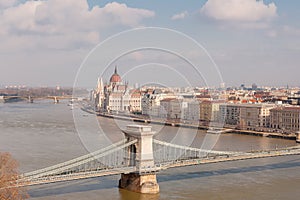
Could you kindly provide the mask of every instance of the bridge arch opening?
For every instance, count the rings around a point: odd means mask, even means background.
[[[136,157],[137,149],[135,144],[131,144],[133,145],[130,145],[129,149],[130,153],[129,151],[130,154],[129,163],[130,166],[135,166],[136,164]]]

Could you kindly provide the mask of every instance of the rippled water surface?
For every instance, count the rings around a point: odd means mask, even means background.
[[[149,200],[172,199],[299,199],[300,193],[300,156],[287,156],[282,157],[231,162],[178,168],[166,170],[158,173],[157,177],[160,187],[160,195],[142,195],[117,189],[119,176],[111,176],[75,181],[29,187],[30,199],[107,199],[111,200],[118,199],[122,200],[129,199]],[[56,164],[87,153],[87,152],[110,144],[123,138],[122,128],[132,122],[124,121],[116,121],[112,119],[96,117],[76,110],[77,121],[75,125],[72,112],[67,103],[53,104],[49,101],[42,101],[31,104],[25,103],[0,104],[0,151],[9,151],[19,162],[21,171],[26,172]],[[221,150],[248,151],[254,149],[264,149],[297,145],[294,141],[233,134],[224,134],[217,138],[207,138],[205,132],[190,129],[153,125],[153,129],[158,132],[154,138],[175,143],[200,147],[212,141],[216,142],[214,149]]]

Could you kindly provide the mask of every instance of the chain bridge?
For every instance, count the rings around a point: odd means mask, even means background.
[[[210,163],[269,157],[300,154],[300,148],[296,146],[282,149],[276,149],[252,152],[244,152],[218,151],[206,149],[195,148],[173,144],[163,141],[153,139],[154,131],[153,133],[150,126],[129,125],[125,131],[125,139],[102,149],[74,159],[35,171],[22,174],[19,179],[13,182],[13,187],[18,187],[57,182],[66,181],[111,175],[121,174],[121,179],[119,183],[119,187],[138,192],[145,193],[157,193],[159,189],[156,179],[156,173],[169,168]]]

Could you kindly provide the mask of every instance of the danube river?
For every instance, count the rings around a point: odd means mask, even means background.
[[[300,195],[300,156],[288,156],[282,157],[221,163],[169,169],[158,173],[157,177],[160,187],[160,195],[142,195],[118,189],[119,176],[111,176],[75,181],[34,186],[28,188],[31,199],[40,200],[60,199],[119,200],[146,200],[151,199],[155,200],[184,199],[231,199],[298,199]],[[75,124],[71,108],[65,101],[58,104],[53,104],[49,101],[41,101],[32,104],[24,103],[0,104],[0,151],[9,151],[19,162],[21,172],[26,172],[53,165],[74,158],[115,142],[123,138],[121,129],[132,122],[124,121],[116,121],[112,119],[96,117],[82,112],[75,107]],[[190,129],[153,125],[153,130],[157,131],[156,138],[165,141],[197,147],[213,147],[217,150],[246,151],[291,146],[296,145],[295,141],[231,134],[226,134],[212,138],[205,137],[205,132]]]

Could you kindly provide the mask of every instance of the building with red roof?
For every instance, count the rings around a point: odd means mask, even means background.
[[[289,106],[285,107],[278,107],[270,110],[271,114],[271,127],[275,129],[280,130],[283,132],[288,131],[292,131],[296,132],[300,130],[299,123],[300,117],[300,107],[298,106]]]
[[[100,82],[98,79],[98,84],[95,91],[95,95],[96,109],[101,111],[108,112],[126,112],[124,113],[133,112],[141,112],[141,95],[139,90],[130,90],[127,83],[123,84],[121,76],[117,73],[117,68],[116,66],[114,72],[110,78],[110,82],[103,86],[102,77]]]

